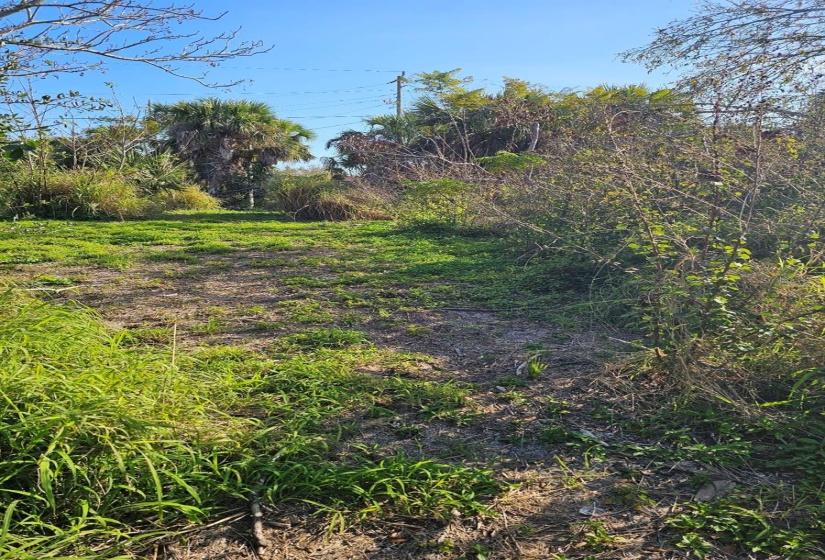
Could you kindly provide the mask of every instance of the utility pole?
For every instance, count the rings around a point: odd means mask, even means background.
[[[404,80],[405,73],[406,72],[402,71],[400,76],[395,80],[397,85],[396,106],[396,113],[399,118],[402,116],[402,84]]]

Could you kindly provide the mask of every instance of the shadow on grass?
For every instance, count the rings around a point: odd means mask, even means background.
[[[290,223],[294,221],[282,212],[262,211],[241,211],[221,210],[215,211],[175,212],[162,214],[158,216],[150,218],[146,221],[193,222],[230,223],[239,222],[279,222]]]

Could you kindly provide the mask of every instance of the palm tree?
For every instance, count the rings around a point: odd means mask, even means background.
[[[411,145],[420,135],[420,127],[414,114],[408,112],[400,115],[382,115],[369,118],[364,121],[370,128],[368,135],[373,138],[405,145]]]
[[[253,175],[255,169],[266,171],[280,161],[307,161],[313,157],[304,142],[315,137],[311,131],[294,122],[278,118],[265,103],[243,100],[221,100],[213,97],[154,106],[150,117],[157,121],[166,135],[169,146],[181,159],[190,162],[198,176],[206,183],[210,194],[218,194],[232,181],[254,182]]]

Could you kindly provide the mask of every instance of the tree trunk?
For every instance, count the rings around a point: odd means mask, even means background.
[[[221,178],[220,174],[216,173],[209,178],[209,184],[207,190],[208,194],[213,195],[211,196],[216,196],[220,190]]]
[[[535,151],[539,139],[540,127],[540,122],[534,122],[532,130],[532,136],[530,144],[527,150],[529,152]]]

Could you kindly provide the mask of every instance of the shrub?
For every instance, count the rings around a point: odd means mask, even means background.
[[[128,168],[124,170],[124,174],[128,176],[130,182],[136,185],[143,193],[160,193],[185,189],[191,185],[193,178],[191,171],[186,165],[182,164],[171,154],[167,152],[147,154],[131,154],[128,163]]]
[[[52,170],[40,177],[33,175],[24,165],[7,162],[0,170],[0,216],[35,215],[54,218],[138,218],[169,210],[189,209],[194,210],[216,209],[220,207],[220,202],[191,184],[178,190],[172,189],[162,190],[149,196],[130,179],[116,172],[85,169],[63,170]]]
[[[397,215],[401,219],[416,225],[435,225],[450,228],[474,228],[482,225],[486,218],[483,189],[477,184],[446,178],[426,181],[407,182],[401,203],[398,207]]]
[[[152,210],[156,212],[160,211],[175,210],[210,210],[220,208],[220,201],[214,197],[204,192],[194,185],[190,185],[178,190],[163,191],[151,197]]]
[[[296,220],[317,220],[338,221],[356,219],[388,219],[389,215],[385,209],[386,199],[377,191],[359,183],[350,183],[330,180],[322,175],[314,177],[291,177],[279,180],[271,194],[277,208],[288,213]]]
[[[5,458],[0,463],[0,516],[4,520],[0,536],[0,558],[85,557],[112,557],[112,549],[140,532],[156,530],[180,518],[203,519],[217,502],[246,491],[233,459],[242,439],[254,426],[245,421],[222,417],[210,400],[209,390],[226,390],[220,376],[199,375],[197,382],[177,367],[167,351],[131,351],[120,346],[123,338],[107,333],[89,312],[40,303],[11,290],[0,295],[0,444]]]
[[[31,175],[23,166],[18,166],[18,173],[13,181],[4,181],[3,187],[0,197],[5,215],[31,214],[57,218],[75,218],[108,217],[126,218],[142,216],[146,207],[146,201],[140,198],[137,188],[115,173],[85,170],[51,171],[43,176]]]

